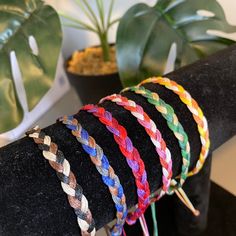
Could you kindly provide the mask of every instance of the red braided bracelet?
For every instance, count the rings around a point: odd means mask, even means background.
[[[111,113],[105,110],[104,108],[93,105],[86,105],[80,110],[84,110],[90,113],[99,118],[100,122],[106,125],[106,128],[113,134],[114,138],[120,149],[122,153],[127,159],[127,164],[131,167],[135,180],[137,188],[138,200],[138,208],[132,213],[128,214],[126,222],[129,224],[134,224],[138,218],[143,214],[147,207],[150,203],[150,198],[149,200],[150,192],[149,185],[147,181],[147,176],[144,163],[140,157],[138,150],[133,146],[132,142],[128,136],[127,137],[127,132],[125,128],[119,124],[117,120],[113,118]]]

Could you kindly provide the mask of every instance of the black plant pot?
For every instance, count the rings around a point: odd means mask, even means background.
[[[111,94],[120,92],[122,88],[122,84],[121,84],[118,72],[116,73],[105,75],[98,75],[92,76],[84,75],[80,75],[72,73],[67,70],[67,66],[70,59],[70,58],[66,61],[65,66],[65,70],[69,80],[70,84],[76,89],[77,93],[80,98],[82,102],[82,104],[87,104],[92,103],[96,104],[100,99],[106,96]]]

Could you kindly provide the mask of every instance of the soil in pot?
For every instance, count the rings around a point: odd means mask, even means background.
[[[114,93],[118,93],[122,88],[122,87],[117,70],[116,58],[115,51],[115,47],[111,45],[110,50],[110,61],[104,62],[103,57],[102,49],[100,47],[96,47],[88,48],[83,51],[76,51],[72,56],[66,63],[66,68],[67,74],[71,83],[75,88],[78,94],[81,99],[83,104],[92,103],[96,103],[103,97],[110,94]]]
[[[96,75],[94,76],[103,75],[117,73],[116,54],[115,56],[116,51],[114,46],[110,46],[110,60],[108,61],[104,61],[103,58],[103,54],[102,49],[101,47],[97,47],[87,48],[83,51],[75,51],[71,59],[68,63],[68,68],[67,68],[69,72],[80,75],[90,75],[88,76]]]

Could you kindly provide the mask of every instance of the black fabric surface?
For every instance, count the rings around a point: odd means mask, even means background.
[[[79,235],[79,231],[74,213],[70,207],[54,171],[43,157],[41,152],[29,138],[24,138],[16,142],[0,149],[0,235],[7,236],[21,236],[44,235],[48,236],[59,235]],[[209,122],[210,134],[212,142],[211,151],[226,141],[236,133],[236,45],[209,58],[171,73],[168,77],[182,84],[200,104],[204,111]],[[108,188],[104,186],[100,175],[81,146],[71,134],[69,130],[61,124],[57,123],[45,129],[46,133],[52,137],[71,164],[71,169],[75,173],[78,182],[83,188],[98,229],[115,218],[115,208]],[[134,179],[125,159],[122,155],[110,132],[95,118],[82,110],[77,116],[82,125],[104,150],[111,164],[119,177],[124,189],[129,207],[134,206],[137,202],[136,188],[134,183]],[[183,233],[183,223],[185,235],[191,235],[195,232],[200,232],[205,226],[207,214],[209,191],[210,158],[200,174],[188,180],[185,186],[186,191],[198,209],[203,210],[197,221],[183,206],[173,200],[175,210],[173,217],[178,224],[176,229],[170,224],[168,228],[174,232]],[[129,136],[140,153],[145,164],[152,192],[161,186],[161,167],[154,148],[144,130],[129,112],[109,102],[104,102],[103,106],[112,113],[119,122],[126,127]],[[196,124],[186,106],[182,104],[176,95],[161,86],[149,84],[145,86],[153,91],[157,91],[162,98],[173,106],[190,139],[191,149],[191,168],[196,163],[200,150],[200,142]],[[181,156],[178,144],[173,134],[167,127],[166,122],[155,109],[141,97],[126,91],[125,95],[140,104],[156,123],[172,153],[174,177],[181,171]]]

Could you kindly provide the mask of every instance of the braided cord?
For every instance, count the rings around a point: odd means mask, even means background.
[[[200,171],[203,166],[206,159],[209,151],[210,143],[208,125],[207,121],[201,109],[198,104],[191,96],[182,86],[171,80],[167,78],[159,77],[153,77],[143,81],[138,85],[141,85],[145,83],[157,83],[161,85],[164,85],[166,88],[171,90],[178,95],[182,102],[187,105],[188,108],[193,115],[193,117],[196,123],[197,123],[198,131],[200,135],[200,139],[202,144],[202,146],[199,158],[193,170],[188,173],[188,177],[196,174]]]
[[[146,98],[148,102],[155,106],[155,107],[167,121],[168,126],[173,132],[179,143],[180,149],[181,147],[182,161],[182,169],[179,183],[175,180],[173,179],[171,183],[171,187],[169,193],[173,193],[173,189],[177,188],[182,187],[187,177],[190,163],[190,145],[188,139],[188,137],[183,127],[179,121],[175,113],[173,108],[162,100],[157,93],[151,92],[150,90],[146,89],[143,87],[131,87],[129,89],[137,94],[141,95]]]
[[[118,123],[118,121],[114,118],[113,118],[111,113],[107,111],[103,108],[95,105],[85,105],[82,109],[92,114],[98,118],[106,127],[113,135],[115,140],[119,147],[122,153],[126,158],[128,164],[132,170],[135,180],[137,188],[138,200],[138,208],[133,212],[128,214],[126,221],[129,224],[133,224],[136,222],[137,218],[141,216],[149,204],[150,202],[149,195],[150,197],[150,190],[149,185],[147,181],[147,175],[144,164],[137,149],[133,145],[131,139],[128,137],[126,129]]]
[[[101,102],[107,100],[111,101],[131,112],[132,115],[137,118],[137,120],[145,129],[155,147],[158,154],[160,158],[160,162],[162,166],[162,180],[163,184],[162,189],[156,200],[160,199],[168,190],[170,186],[172,174],[172,163],[171,154],[164,141],[160,132],[157,128],[155,123],[154,122],[147,114],[143,109],[143,108],[131,100],[128,100],[127,98],[120,95],[114,94],[115,95],[108,96],[102,99]]]
[[[90,211],[88,207],[88,202],[86,198],[83,194],[83,191],[81,186],[77,184],[76,179],[73,173],[70,169],[70,164],[65,158],[63,153],[58,148],[57,144],[53,143],[50,137],[43,132],[37,127],[34,128],[26,133],[31,139],[32,137],[34,141],[38,146],[40,150],[42,150],[44,158],[48,160],[50,165],[56,172],[58,177],[61,182],[61,186],[64,191],[68,196],[68,200],[71,206],[74,210],[77,217],[78,224],[81,229],[81,234],[85,236],[89,235],[94,236],[96,232],[95,228],[95,224]]]
[[[90,136],[86,130],[82,128],[81,124],[72,116],[65,116],[60,119],[66,126],[68,128],[72,131],[72,133],[81,144],[86,153],[90,155],[91,160],[95,165],[98,171],[102,176],[102,180],[108,187],[111,194],[116,207],[117,213],[117,219],[116,223],[111,232],[112,236],[118,236],[122,234],[123,225],[124,225],[127,214],[126,199],[124,193],[123,188],[118,177],[115,173],[113,168],[111,167],[107,158],[104,153],[102,148],[95,142],[94,138]]]

